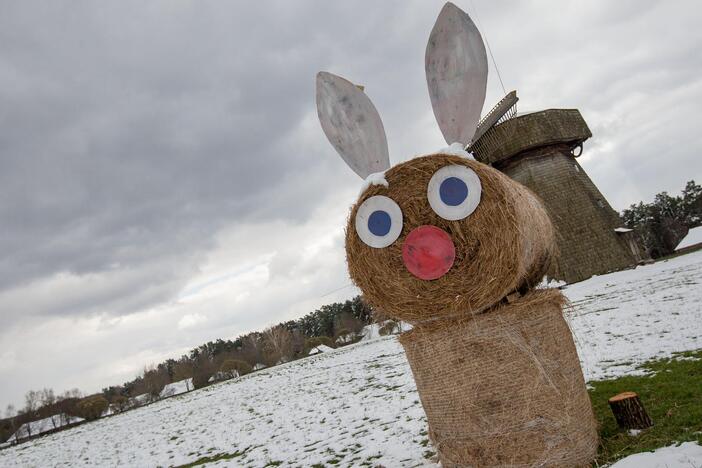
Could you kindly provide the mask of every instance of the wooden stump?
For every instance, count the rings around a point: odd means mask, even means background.
[[[624,392],[612,397],[608,401],[619,427],[626,430],[633,429],[646,429],[654,424],[646,412],[644,407],[638,395],[634,392]]]

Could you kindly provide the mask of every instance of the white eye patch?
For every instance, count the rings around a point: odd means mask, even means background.
[[[374,248],[383,248],[392,244],[399,236],[402,230],[403,220],[402,212],[398,204],[388,197],[380,195],[376,195],[365,200],[358,209],[355,220],[355,226],[357,234],[364,243]]]
[[[453,221],[462,219],[468,216],[476,209],[480,202],[482,189],[480,179],[474,171],[467,167],[459,165],[450,165],[437,170],[431,178],[428,185],[427,194],[429,203],[434,212],[444,219]]]

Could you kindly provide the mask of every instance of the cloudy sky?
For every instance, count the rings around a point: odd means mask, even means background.
[[[172,2],[6,1],[0,5],[0,394],[0,404],[20,403],[26,390],[50,386],[59,392],[76,386],[88,392],[133,378],[145,365],[178,356],[204,341],[230,337],[304,314],[322,304],[354,296],[345,269],[342,237],[345,217],[361,183],[336,154],[320,130],[314,103],[314,78],[317,70],[328,70],[363,84],[384,120],[393,162],[445,146],[432,114],[423,71],[424,47],[442,1],[330,2],[321,1]],[[616,210],[661,191],[678,192],[689,179],[702,177],[699,105],[702,100],[702,15],[696,2],[608,1],[506,1],[460,0],[455,3],[473,15],[490,44],[506,87],[520,92],[520,111],[560,107],[580,108],[594,135],[579,160]],[[486,108],[491,107],[503,94],[491,63]]]

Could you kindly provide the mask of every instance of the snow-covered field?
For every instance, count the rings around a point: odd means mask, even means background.
[[[387,337],[361,343],[269,369],[71,429],[0,451],[0,466],[169,466],[189,463],[207,456],[220,459],[208,466],[243,466],[260,467],[280,462],[284,466],[310,466],[316,464],[344,466],[436,466],[425,429],[425,418],[405,356],[395,337]],[[594,278],[564,289],[575,308],[568,316],[580,351],[587,380],[631,373],[638,362],[677,351],[702,349],[702,251],[648,266]],[[685,444],[685,456],[692,456],[689,466],[702,466],[700,450]],[[669,449],[657,453],[656,462],[669,455],[669,466],[678,466],[675,461],[682,449]]]

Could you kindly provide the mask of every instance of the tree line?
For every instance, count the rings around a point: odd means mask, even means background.
[[[702,187],[692,179],[685,186],[680,195],[672,196],[666,192],[662,192],[656,195],[651,203],[639,202],[622,211],[621,216],[626,226],[634,231],[639,240],[651,258],[655,259],[672,254],[679,243],[685,236],[689,229],[702,225]]]
[[[359,341],[363,327],[373,321],[373,309],[358,296],[344,302],[325,305],[297,320],[283,322],[260,331],[248,333],[233,339],[219,339],[202,344],[177,359],[169,359],[156,365],[147,366],[138,377],[122,384],[107,387],[97,394],[85,396],[77,388],[56,396],[51,389],[27,392],[23,408],[8,405],[4,419],[0,419],[0,442],[5,441],[25,423],[61,414],[80,417],[89,420],[98,418],[108,407],[116,413],[135,406],[134,397],[143,395],[146,402],[158,398],[165,386],[170,383],[192,378],[193,388],[200,388],[217,381],[246,374],[261,366],[268,367],[304,357],[314,348],[322,344],[333,348]]]

